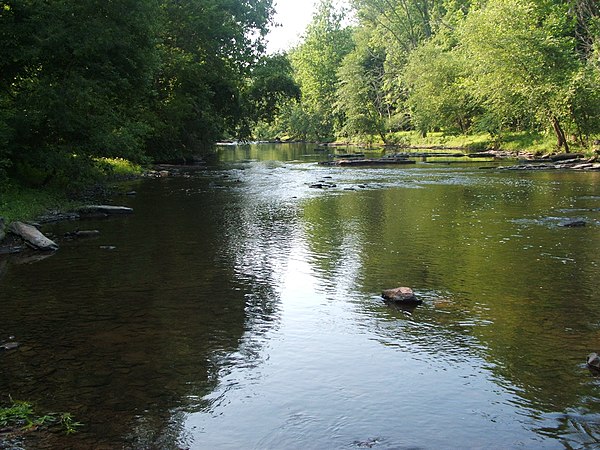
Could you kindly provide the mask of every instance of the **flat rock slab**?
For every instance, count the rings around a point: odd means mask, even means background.
[[[36,228],[30,225],[19,222],[13,222],[9,228],[10,232],[22,238],[27,244],[35,249],[45,251],[56,251],[59,247],[56,243],[45,236]]]
[[[583,220],[574,220],[576,221],[572,221],[561,224],[560,226],[563,227],[573,228],[578,227],[584,227],[586,226],[586,222]]]
[[[84,215],[93,214],[121,215],[129,214],[133,214],[133,209],[128,207],[121,206],[105,205],[90,205],[82,207],[77,211],[81,214],[86,214]]]
[[[333,166],[370,166],[393,165],[416,164],[416,161],[403,158],[380,158],[376,159],[342,159],[333,161],[329,161],[319,162],[318,165]]]
[[[77,231],[69,232],[65,233],[64,237],[71,238],[80,238],[95,237],[100,235],[100,231],[96,230],[75,230]]]
[[[394,302],[412,304],[421,304],[422,300],[418,299],[415,295],[411,288],[405,287],[400,287],[392,289],[384,290],[381,295],[386,300]]]

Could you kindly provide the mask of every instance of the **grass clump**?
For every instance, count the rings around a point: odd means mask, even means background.
[[[109,178],[114,178],[119,179],[139,176],[143,174],[144,170],[142,166],[139,164],[134,163],[126,159],[120,158],[108,158],[104,157],[95,159],[96,165],[103,175]]]
[[[75,433],[83,425],[75,420],[70,413],[50,413],[43,415],[37,415],[31,403],[19,401],[13,401],[11,398],[11,405],[4,407],[0,407],[0,433],[9,434],[22,433],[42,429],[49,431],[58,431],[63,432],[68,435]]]

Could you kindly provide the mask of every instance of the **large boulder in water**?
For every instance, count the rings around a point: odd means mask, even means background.
[[[407,287],[399,287],[397,288],[384,290],[381,295],[385,300],[397,303],[410,304],[421,304],[422,300],[418,299],[415,295],[412,289]]]
[[[59,248],[57,244],[42,234],[38,229],[31,225],[25,224],[21,222],[13,222],[9,228],[10,232],[20,237],[30,246],[37,250],[48,251],[54,251]]]

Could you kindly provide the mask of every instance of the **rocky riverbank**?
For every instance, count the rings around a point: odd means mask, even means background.
[[[53,252],[59,249],[59,244],[46,236],[40,230],[43,223],[47,223],[65,220],[78,220],[82,218],[97,218],[107,217],[115,215],[122,215],[133,214],[133,209],[124,206],[104,205],[86,205],[74,211],[64,213],[58,212],[45,215],[40,217],[37,222],[31,222],[27,223],[19,221],[15,221],[6,226],[4,219],[0,218],[0,255],[20,253],[28,249],[41,252]],[[78,230],[68,233],[63,237],[70,239],[95,236],[100,233],[96,230]]]

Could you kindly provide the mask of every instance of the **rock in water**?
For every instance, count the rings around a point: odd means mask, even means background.
[[[411,288],[405,287],[397,287],[399,288],[384,290],[381,295],[384,299],[389,301],[402,303],[415,304],[421,304],[422,300],[418,300]]]
[[[587,363],[588,368],[593,369],[597,371],[600,371],[600,356],[596,353],[592,353],[588,355],[586,365]]]
[[[50,251],[56,251],[59,247],[55,242],[49,239],[33,226],[25,224],[21,222],[13,222],[9,228],[10,232],[20,237],[29,245],[37,250]]]
[[[79,213],[87,215],[88,214],[106,214],[110,215],[117,214],[132,214],[134,209],[127,207],[122,206],[104,205],[89,205],[83,207],[79,209]]]
[[[571,228],[578,227],[584,227],[586,226],[586,222],[583,220],[574,220],[576,221],[572,221],[561,224],[562,227],[567,227]]]
[[[4,225],[5,227],[4,220],[4,219],[0,217],[0,243],[4,240],[5,236]]]
[[[72,232],[68,232],[63,236],[70,238],[78,238],[95,237],[100,235],[100,232],[97,230],[79,230]]]

